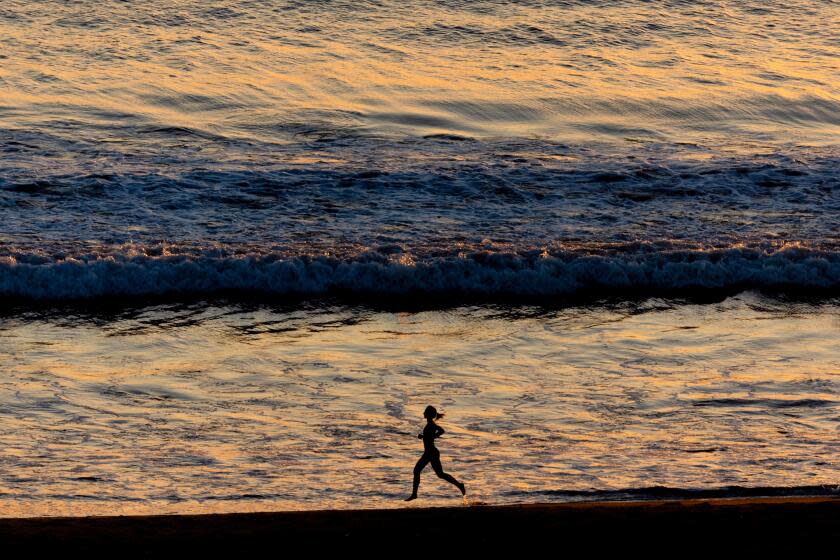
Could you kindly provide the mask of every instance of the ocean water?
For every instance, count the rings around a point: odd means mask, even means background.
[[[422,409],[431,402],[446,411],[443,464],[467,482],[471,501],[488,503],[722,493],[837,492],[840,433],[840,39],[840,5],[834,1],[345,1],[5,0],[0,12],[0,516],[396,506],[409,485]],[[460,502],[428,472],[420,491],[427,505]]]

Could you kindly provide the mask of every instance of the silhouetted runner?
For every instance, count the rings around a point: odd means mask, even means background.
[[[441,427],[436,424],[436,420],[443,417],[443,414],[439,414],[434,406],[427,406],[423,414],[427,421],[422,433],[417,436],[422,439],[424,444],[424,453],[418,461],[414,469],[413,488],[412,494],[404,501],[410,501],[417,498],[417,493],[420,481],[420,474],[427,464],[431,463],[435,473],[441,478],[449,482],[454,485],[461,491],[462,495],[466,495],[465,485],[443,471],[440,459],[440,453],[434,444],[434,440],[446,432]]]

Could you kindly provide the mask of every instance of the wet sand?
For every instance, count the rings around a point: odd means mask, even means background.
[[[83,553],[89,556],[152,557],[200,553],[214,557],[259,552],[279,555],[305,545],[308,553],[329,548],[417,553],[432,547],[442,553],[456,549],[473,551],[513,545],[525,550],[544,545],[546,552],[566,553],[571,550],[668,552],[787,551],[796,552],[834,548],[840,535],[840,497],[792,497],[633,502],[592,502],[584,503],[361,510],[153,516],[0,519],[0,541],[5,552],[51,552],[62,555]]]

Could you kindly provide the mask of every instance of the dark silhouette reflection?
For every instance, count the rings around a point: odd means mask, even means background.
[[[422,470],[430,463],[438,477],[443,479],[454,485],[461,491],[462,495],[466,495],[465,485],[457,480],[452,476],[444,472],[440,460],[440,453],[434,444],[434,440],[445,433],[444,429],[436,424],[436,420],[443,417],[443,414],[439,414],[434,406],[427,406],[423,414],[427,421],[422,433],[417,436],[422,439],[424,444],[424,453],[418,461],[414,469],[413,487],[412,494],[404,501],[410,501],[416,499]]]

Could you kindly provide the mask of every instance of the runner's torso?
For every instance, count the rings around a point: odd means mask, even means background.
[[[427,423],[423,431],[423,436],[424,450],[427,452],[437,452],[434,442],[437,430],[437,426],[432,423]]]

